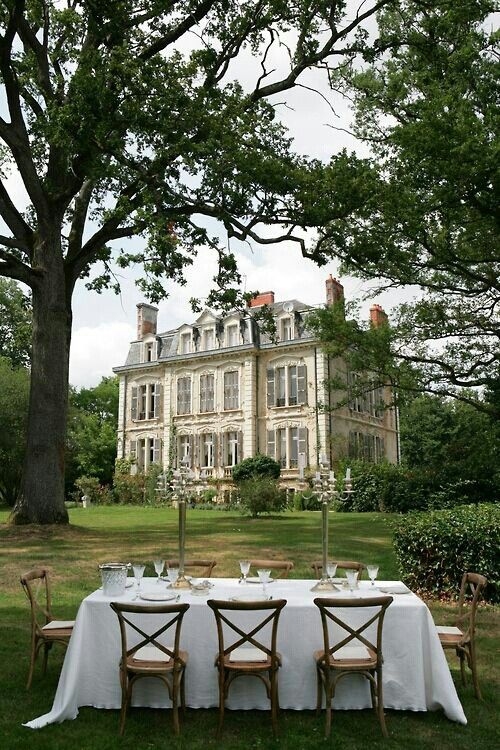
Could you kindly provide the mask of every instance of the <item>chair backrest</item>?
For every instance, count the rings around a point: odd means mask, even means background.
[[[358,570],[358,578],[361,579],[364,571],[366,569],[366,565],[362,563],[357,561],[335,560],[329,561],[337,565],[337,569],[345,570],[347,569]],[[314,561],[311,565],[314,571],[315,575],[318,579],[322,577],[322,561]]]
[[[280,572],[274,577],[278,578],[288,578],[289,572],[293,569],[294,565],[293,561],[281,560],[252,559],[250,563],[251,568],[258,569],[269,569]]]
[[[383,623],[386,610],[393,600],[392,596],[386,595],[360,599],[349,598],[337,599],[323,597],[314,599],[314,604],[319,608],[322,621],[325,654],[329,654],[335,658],[335,652],[354,641],[354,645],[362,644],[375,653],[378,667],[382,664],[382,637]],[[354,609],[376,609],[376,613],[370,612],[367,619],[358,627],[353,627],[339,617],[334,611],[345,608]],[[348,634],[336,644],[331,646],[328,626],[329,620],[338,625]],[[377,623],[376,642],[372,642],[363,634],[372,623]]]
[[[211,577],[213,569],[217,564],[216,560],[202,559],[187,559],[184,563],[184,569],[186,573],[196,573],[197,576]],[[179,559],[173,559],[171,560],[167,560],[167,567],[175,568],[179,567]]]
[[[276,648],[278,623],[280,614],[287,602],[282,599],[278,600],[243,602],[236,602],[221,600],[208,600],[207,604],[214,612],[217,627],[219,650],[219,664],[223,663],[224,658],[237,648],[247,643],[265,652],[275,666],[277,661]],[[251,625],[249,629],[245,630],[228,617],[227,612],[246,612],[244,611],[261,612],[265,613],[263,619],[256,625]],[[271,622],[271,631],[270,646],[259,641],[255,636],[267,626]],[[231,645],[226,647],[224,637],[224,624],[239,636]]]
[[[459,614],[457,620],[457,626],[461,627],[464,633],[464,640],[468,638],[472,640],[475,634],[475,622],[477,607],[483,591],[488,582],[485,576],[476,573],[466,572],[462,577],[459,600]],[[472,599],[468,599],[471,595]]]
[[[31,612],[32,629],[40,634],[42,633],[42,627],[53,619],[51,612],[51,599],[48,569],[41,567],[32,570],[20,577],[21,584],[30,604]],[[39,601],[40,594],[43,601]]]
[[[179,660],[180,632],[183,618],[190,605],[186,603],[153,606],[141,605],[136,605],[128,603],[111,602],[110,606],[118,616],[121,636],[122,656],[122,665],[126,664],[127,658],[131,656],[144,646],[151,645],[159,649],[177,664]],[[143,616],[154,615],[166,615],[162,625],[151,633],[146,632],[146,630],[127,616],[135,614]],[[170,628],[174,628],[174,645],[173,650],[159,642],[158,638]],[[127,630],[127,625],[144,639],[128,649]],[[142,624],[145,619],[140,619]]]

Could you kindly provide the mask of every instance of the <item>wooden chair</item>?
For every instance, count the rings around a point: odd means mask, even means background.
[[[184,564],[185,572],[189,575],[195,575],[198,577],[211,577],[213,569],[217,564],[216,560],[200,559],[187,559]],[[167,568],[179,568],[179,560],[172,559],[174,560],[167,560]]]
[[[109,604],[117,614],[120,627],[122,654],[120,662],[120,677],[122,696],[119,734],[123,736],[127,711],[130,706],[133,687],[138,680],[145,677],[154,677],[160,679],[167,687],[172,706],[174,731],[177,735],[180,729],[178,712],[179,696],[182,708],[185,709],[185,669],[188,658],[188,653],[179,649],[181,627],[183,618],[190,605],[185,603],[181,604],[150,606],[113,602]],[[146,633],[139,625],[127,616],[135,614],[147,617],[151,615],[164,615],[163,624],[151,634]],[[157,639],[170,628],[174,628],[174,645],[166,647]],[[128,649],[127,633],[127,625],[143,638],[134,646]]]
[[[270,569],[279,572],[273,577],[278,578],[288,578],[290,571],[294,568],[294,564],[292,561],[282,560],[274,560],[252,559],[250,563],[251,568],[258,569]]]
[[[31,687],[34,671],[35,662],[42,645],[44,650],[43,667],[43,673],[46,673],[49,652],[54,643],[60,643],[66,648],[72,633],[74,621],[67,621],[55,620],[52,615],[51,606],[51,599],[48,569],[42,567],[31,570],[19,578],[30,604],[31,612],[31,653],[27,689]],[[39,591],[42,591],[43,603],[38,602]]]
[[[314,653],[317,670],[317,715],[321,709],[323,689],[326,697],[326,711],[325,738],[329,737],[331,729],[331,705],[335,695],[336,686],[339,680],[350,674],[361,674],[369,680],[373,707],[378,716],[383,735],[388,736],[384,715],[382,679],[382,634],[385,612],[393,600],[390,595],[359,599],[317,598],[313,601],[320,611],[323,629],[324,649]],[[377,610],[374,614],[370,612],[368,618],[361,626],[354,628],[339,618],[334,611],[342,608],[357,609],[369,608]],[[331,647],[328,626],[330,620],[347,632],[347,636]],[[362,634],[373,623],[377,623],[376,643],[373,643]]]
[[[337,565],[337,569],[345,570],[347,569],[358,570],[358,579],[362,579],[363,572],[366,568],[366,565],[360,562],[355,561],[335,560],[331,560],[331,562]],[[314,571],[315,577],[319,579],[322,577],[322,561],[314,561],[311,565]]]
[[[436,626],[441,644],[444,649],[454,649],[460,660],[460,665],[462,684],[466,686],[465,659],[472,674],[473,684],[476,698],[481,699],[481,694],[478,681],[475,636],[475,622],[478,603],[482,593],[487,583],[487,579],[482,575],[468,572],[464,574],[461,583],[459,599],[459,613],[454,627]],[[469,590],[473,598],[469,601],[465,601]]]
[[[216,600],[208,600],[207,604],[213,610],[217,626],[219,651],[214,664],[218,668],[219,688],[219,719],[217,737],[221,735],[224,718],[224,702],[228,695],[230,685],[236,678],[250,675],[258,678],[264,683],[267,695],[270,700],[273,732],[275,736],[278,730],[277,721],[279,706],[277,676],[278,670],[281,665],[281,656],[276,649],[278,623],[281,610],[286,606],[286,600],[243,602],[236,602]],[[247,632],[229,618],[226,612],[262,612],[266,615],[260,623],[250,628]],[[264,644],[255,637],[267,624],[271,623],[270,647]],[[225,646],[224,631],[224,624],[240,637],[229,646]],[[250,644],[241,649],[244,644]]]

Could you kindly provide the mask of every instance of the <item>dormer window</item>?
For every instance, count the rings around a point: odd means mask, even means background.
[[[156,342],[148,342],[144,344],[144,362],[150,362],[156,360]]]
[[[226,327],[226,346],[231,347],[237,346],[239,343],[239,328],[238,324],[231,324]]]
[[[281,320],[280,325],[280,337],[281,341],[290,341],[293,337],[293,333],[292,320],[289,316]]]
[[[202,347],[204,351],[208,351],[215,348],[215,332],[213,328],[203,330],[202,341],[203,345]]]
[[[192,338],[190,332],[186,332],[181,334],[180,341],[180,354],[186,354],[192,352]]]

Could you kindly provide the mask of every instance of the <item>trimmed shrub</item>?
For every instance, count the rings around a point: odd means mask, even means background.
[[[279,463],[270,457],[262,454],[257,454],[256,456],[245,459],[234,467],[232,473],[233,481],[238,484],[255,477],[268,477],[278,479],[280,475],[280,467]]]
[[[294,498],[294,510],[301,510],[316,511],[321,509],[321,503],[319,495],[310,490],[308,491],[296,492]]]
[[[402,579],[412,588],[434,595],[458,595],[461,579],[464,572],[477,572],[489,579],[485,597],[492,601],[500,601],[500,559],[498,553],[500,546],[500,509],[494,504],[480,504],[455,507],[449,510],[409,513],[393,522],[393,541]]]
[[[91,476],[81,476],[75,480],[75,486],[79,492],[77,494],[77,500],[81,500],[81,496],[86,496],[94,503],[99,502],[99,497],[101,486],[97,477]]]
[[[276,480],[269,477],[254,477],[240,483],[239,487],[240,497],[240,508],[243,513],[250,514],[253,518],[263,513],[274,513],[283,511],[286,507],[287,500],[285,491],[279,489]]]

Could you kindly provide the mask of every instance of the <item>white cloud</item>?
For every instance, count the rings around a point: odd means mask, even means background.
[[[129,342],[135,338],[135,327],[128,323],[112,321],[94,326],[86,326],[76,327],[73,332],[70,359],[70,381],[72,385],[79,387],[87,387],[96,385],[102,377],[111,375],[112,367],[124,364],[128,349]]]

